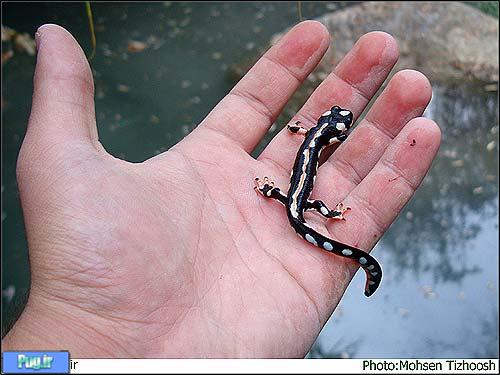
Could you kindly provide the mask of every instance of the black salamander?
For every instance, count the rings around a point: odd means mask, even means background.
[[[299,122],[287,126],[289,131],[293,133],[303,135],[305,139],[297,154],[291,176],[289,189],[287,196],[266,177],[262,180],[255,178],[256,185],[255,189],[265,197],[276,199],[285,205],[289,221],[296,233],[310,243],[336,255],[351,259],[365,269],[367,280],[365,286],[365,296],[371,296],[379,286],[382,276],[382,270],[378,262],[366,252],[351,246],[333,240],[317,232],[306,223],[304,216],[305,210],[315,210],[325,217],[340,220],[345,220],[343,214],[351,207],[345,207],[341,202],[331,211],[321,200],[309,200],[319,165],[319,156],[321,151],[326,146],[344,141],[347,137],[347,133],[352,124],[353,116],[351,112],[338,106],[334,106],[319,118],[316,126],[308,130],[302,127]]]

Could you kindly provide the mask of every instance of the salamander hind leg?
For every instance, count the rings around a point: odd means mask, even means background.
[[[345,206],[341,203],[337,204],[334,210],[330,210],[323,201],[319,200],[307,201],[306,209],[314,209],[325,217],[328,218],[332,218],[338,220],[345,220],[343,214],[352,208]]]
[[[269,180],[266,176],[263,180],[257,177],[255,180],[255,185],[254,189],[259,193],[267,198],[272,198],[277,200],[286,205],[287,197],[279,188],[275,186],[274,182]]]
[[[338,203],[333,211],[331,211],[331,218],[339,220],[345,220],[344,213],[352,209],[351,208],[351,207],[346,206],[341,202],[339,203]]]
[[[295,123],[287,125],[287,129],[292,133],[301,135],[306,136],[308,132],[308,130],[300,125],[301,123],[300,121],[296,121]]]

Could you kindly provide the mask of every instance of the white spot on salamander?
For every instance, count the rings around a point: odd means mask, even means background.
[[[352,251],[348,249],[344,249],[343,251],[342,249],[342,254],[346,256],[348,256],[352,255]]]
[[[338,143],[339,141],[337,137],[333,137],[329,140],[329,144],[331,144]]]
[[[342,116],[349,116],[347,115],[351,114],[351,112],[346,110],[342,111],[341,111],[338,113]]]
[[[370,280],[369,282],[368,280],[368,284],[370,285],[374,285],[375,283],[375,282]]]
[[[323,116],[329,116],[331,113],[330,109],[329,111],[326,111],[326,112],[321,115]]]
[[[310,234],[306,234],[305,237],[306,240],[316,246],[317,246],[317,242]]]
[[[342,131],[346,129],[346,127],[344,123],[339,122],[339,123],[336,124],[336,129],[340,131]]]
[[[377,276],[378,274],[378,272],[371,272],[372,277],[373,276]]]
[[[327,215],[329,212],[329,210],[325,207],[324,206],[320,208],[321,213],[325,215]]]
[[[323,248],[326,250],[331,251],[333,249],[333,245],[329,242],[324,242],[323,244]]]
[[[367,262],[366,258],[362,257],[359,258],[359,263],[363,265],[367,263]]]
[[[272,192],[272,190],[268,190],[266,193],[266,196],[269,197],[271,196]]]
[[[375,266],[373,265],[371,265],[366,268],[369,270],[371,270],[375,268]]]

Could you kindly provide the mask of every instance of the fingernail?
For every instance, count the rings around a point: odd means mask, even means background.
[[[40,48],[41,44],[41,30],[40,30],[42,26],[38,28],[38,29],[35,33],[35,41],[37,52]]]
[[[37,30],[35,34],[35,37],[36,49],[39,50],[41,46],[42,38],[42,29],[48,24],[43,24],[45,25],[41,25]]]

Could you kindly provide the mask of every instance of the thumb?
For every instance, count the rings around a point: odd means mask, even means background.
[[[85,55],[78,43],[68,31],[57,25],[47,24],[40,27],[35,36],[37,44],[37,59],[34,78],[34,88],[30,118],[24,143],[28,143],[34,148],[43,153],[52,148],[62,148],[76,142],[81,143],[96,144],[98,137],[96,125],[94,103],[94,87],[92,74]]]

